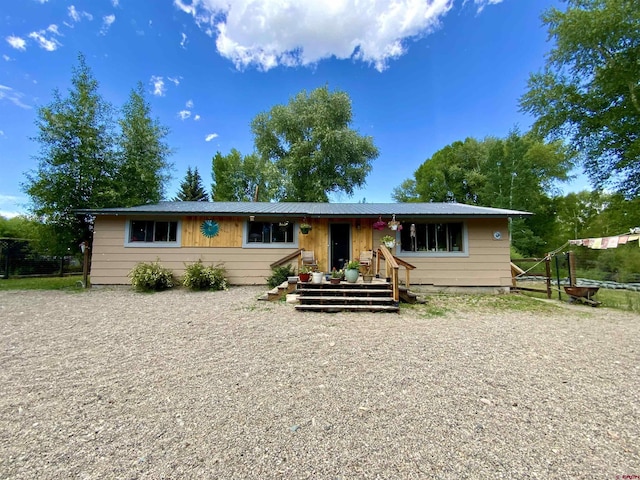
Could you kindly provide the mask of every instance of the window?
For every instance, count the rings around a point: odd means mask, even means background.
[[[178,247],[178,221],[172,221],[135,220],[131,220],[127,225],[126,240],[128,245],[137,245],[141,246],[153,243],[154,244],[162,243],[163,244],[173,244]]]
[[[294,236],[294,222],[264,222],[254,221],[247,224],[245,244],[257,246],[260,244],[294,244],[296,240]]]
[[[464,227],[462,222],[440,223],[417,222],[411,224],[411,227],[405,228],[401,231],[401,243],[400,247],[402,252],[460,252],[464,251],[463,239],[464,237]],[[415,236],[411,234],[415,231]]]

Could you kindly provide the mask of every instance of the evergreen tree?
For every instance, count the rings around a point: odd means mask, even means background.
[[[208,195],[202,184],[202,180],[196,166],[192,172],[191,167],[188,167],[186,175],[180,186],[180,189],[177,195],[174,199],[174,201],[201,201],[205,202],[209,200]]]
[[[71,248],[77,251],[79,242],[91,239],[91,217],[76,214],[77,209],[99,208],[116,206],[118,194],[114,184],[118,169],[117,159],[113,152],[114,141],[112,107],[98,94],[98,83],[86,63],[84,56],[80,53],[77,66],[73,68],[72,85],[66,98],[56,89],[53,94],[53,102],[39,109],[36,122],[39,131],[34,140],[40,144],[40,153],[37,157],[39,168],[26,174],[27,181],[22,186],[31,199],[31,210],[38,218],[42,218],[51,228],[51,234],[56,236],[61,252]]]
[[[151,108],[145,98],[142,83],[138,83],[137,88],[132,90],[128,101],[122,109],[123,117],[119,121],[121,131],[118,141],[120,161],[117,183],[119,194],[119,206],[133,206],[148,203],[158,203],[164,196],[165,185],[169,178],[169,172],[172,165],[166,160],[172,151],[164,140],[170,129],[161,125],[158,120],[151,119]]]

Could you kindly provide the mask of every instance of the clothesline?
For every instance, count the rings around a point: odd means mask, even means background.
[[[569,240],[569,244],[583,246],[593,249],[612,249],[625,244],[635,241],[639,241],[639,247],[640,245],[640,228],[636,227],[637,228],[631,229],[631,233],[625,233],[623,234],[605,237],[578,239]]]

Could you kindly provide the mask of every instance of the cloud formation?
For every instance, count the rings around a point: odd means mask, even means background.
[[[375,0],[336,0],[328,3],[315,0],[273,0],[268,2],[260,0],[174,0],[174,5],[180,10],[193,17],[200,28],[216,38],[216,48],[221,55],[229,59],[240,69],[253,66],[266,71],[280,65],[288,66],[311,65],[330,57],[359,60],[374,65],[377,70],[382,71],[387,67],[389,61],[403,55],[407,49],[407,42],[430,33],[439,27],[441,18],[453,7],[454,0],[397,0],[386,2]],[[472,0],[479,7],[501,0]]]
[[[5,38],[8,44],[15,49],[22,51],[26,51],[26,41],[22,38],[17,36],[11,35]]]
[[[30,110],[31,106],[24,104],[21,99],[24,95],[10,87],[0,84],[0,101],[6,100],[21,108]]]
[[[27,36],[35,41],[43,49],[51,52],[57,50],[58,47],[62,45],[58,40],[52,37],[47,38],[45,35],[48,33],[44,30],[41,30],[37,32],[32,32]]]
[[[178,112],[178,117],[180,117],[183,121],[187,119],[191,116],[191,111],[187,110],[180,110],[182,111]]]
[[[218,137],[219,135],[216,133],[210,133],[205,137],[205,141],[208,142],[209,142]]]
[[[187,36],[185,33],[181,33],[181,38],[180,45],[182,48],[186,48],[185,46],[187,42]]]
[[[116,18],[114,14],[109,15],[103,16],[103,21],[102,26],[100,32],[101,35],[106,35],[106,34],[113,23],[115,22]]]
[[[88,19],[89,20],[93,20],[93,15],[85,11],[78,11],[74,5],[72,5],[68,7],[68,14],[71,19],[75,22],[79,22],[84,18]]]
[[[480,13],[482,12],[484,8],[488,5],[495,5],[500,3],[504,0],[473,0],[474,5],[477,7],[477,12]],[[465,0],[463,4],[464,5],[470,0]]]
[[[166,87],[162,76],[152,76],[150,80],[150,82],[153,86],[153,95],[158,96],[164,96],[164,95],[166,91]]]

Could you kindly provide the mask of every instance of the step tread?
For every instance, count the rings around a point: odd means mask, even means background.
[[[300,304],[295,306],[295,310],[330,310],[334,311],[339,310],[360,310],[375,311],[398,312],[400,307],[388,305],[324,305],[312,304],[310,305]]]
[[[338,301],[345,302],[349,301],[358,302],[386,302],[393,301],[393,296],[379,297],[366,297],[358,296],[360,297],[336,296],[309,296],[305,295],[299,297],[300,300],[311,301]]]

